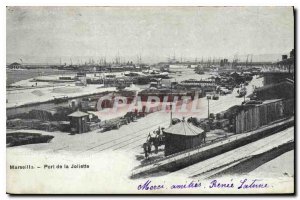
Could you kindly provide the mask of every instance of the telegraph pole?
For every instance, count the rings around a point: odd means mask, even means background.
[[[208,104],[208,120],[210,116],[209,105],[209,101],[211,98],[211,96],[207,96]]]
[[[172,98],[172,80],[171,83],[171,92],[170,105],[170,125],[172,125],[172,103],[173,99]],[[171,100],[172,100],[172,101],[171,102]]]

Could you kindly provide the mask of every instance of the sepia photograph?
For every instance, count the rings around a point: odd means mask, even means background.
[[[52,6],[6,6],[6,193],[14,194],[214,194],[295,194],[295,188],[295,67],[295,9],[291,6],[245,6],[241,7],[215,6],[156,7]]]

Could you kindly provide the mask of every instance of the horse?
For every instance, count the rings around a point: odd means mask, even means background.
[[[149,158],[149,154],[151,154],[151,143],[148,141],[144,143],[143,146],[144,151],[145,155],[145,158],[148,159]]]
[[[161,132],[160,128],[159,127],[157,131],[153,131],[154,134],[150,135],[152,134],[149,133],[147,140],[149,143],[154,145],[155,149],[155,154],[159,153],[158,152],[158,147],[165,144],[164,137],[162,133]],[[163,128],[162,129],[163,131]]]

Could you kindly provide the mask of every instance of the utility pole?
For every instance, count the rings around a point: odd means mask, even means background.
[[[246,86],[244,85],[245,94],[244,97],[244,102],[246,102],[245,99],[247,92]]]
[[[173,96],[172,93],[172,81],[171,84],[171,92],[170,105],[170,125],[172,125],[172,103],[173,101],[172,96]],[[172,100],[172,101],[171,101],[171,100]]]
[[[208,120],[210,116],[209,105],[209,101],[211,98],[211,96],[207,96],[208,104]]]
[[[171,108],[170,113],[170,125],[172,125],[172,101],[170,104],[170,110]]]

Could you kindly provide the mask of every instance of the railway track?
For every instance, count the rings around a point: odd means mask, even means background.
[[[114,150],[118,150],[124,148],[122,147],[126,147],[126,148],[126,149],[130,150],[138,148],[141,148],[142,143],[136,144],[138,145],[133,146],[130,144],[133,144],[138,141],[142,141],[140,140],[145,139],[145,141],[147,137],[142,138],[138,139],[133,142],[128,143],[120,147],[113,149]],[[220,106],[220,104],[216,102],[211,106],[209,107],[213,109],[214,108],[216,108]],[[127,146],[128,146],[130,147],[128,149]],[[229,99],[228,101],[230,101]],[[167,123],[166,124],[167,126]]]
[[[149,131],[152,131],[158,127],[156,126],[168,126],[169,122],[161,122],[148,126],[140,129],[134,132],[129,133],[120,137],[115,138],[90,147],[89,148],[82,151],[79,153],[85,153],[89,151],[93,151],[100,152],[111,149],[115,151],[116,150],[126,149],[127,150],[133,150],[139,148],[141,148],[141,146],[144,140],[146,140]],[[210,105],[210,109],[213,111],[218,109],[221,105],[220,105],[219,101],[212,101],[215,102]],[[62,147],[53,150],[55,151],[64,150],[70,147],[66,147],[60,148]],[[223,101],[228,102],[232,101],[230,100],[232,99],[226,99]],[[90,143],[90,144],[94,144],[99,142],[98,141]],[[141,134],[141,132],[145,132],[145,134]],[[205,114],[204,113],[203,117],[207,115]]]
[[[144,129],[138,132],[145,131],[146,133],[137,137],[132,137],[124,141],[119,142],[112,145],[104,149],[99,150],[98,152],[99,152],[112,148],[114,150],[118,150],[128,146],[134,143],[139,142],[144,140],[145,141],[148,135],[148,132],[157,129],[157,127],[155,126],[162,125],[167,125],[170,123],[169,122],[165,122],[157,124],[154,126],[150,126],[153,128],[149,129]],[[142,147],[140,146],[144,143],[142,142],[137,146]],[[117,146],[121,144],[124,144],[120,146]],[[129,141],[131,141],[132,142],[126,143]],[[130,140],[134,140],[132,141]],[[117,148],[114,148],[115,147]]]
[[[132,132],[122,136],[123,137],[118,137],[91,147],[80,152],[81,153],[82,153],[93,150],[93,151],[100,152],[108,149],[112,149],[116,150],[126,146],[130,144],[131,143],[139,141],[147,137],[149,130],[153,130],[157,128],[157,126],[162,125],[168,124],[170,122],[161,122],[159,123],[153,124],[144,128],[138,130],[134,132]],[[144,131],[147,133],[143,134],[139,134]],[[124,144],[119,147],[117,146],[121,144]],[[127,139],[123,140],[121,140],[125,138]],[[129,144],[127,143],[126,145],[126,142],[129,142]]]
[[[79,152],[84,153],[91,151],[100,152],[111,149],[115,151],[118,150],[134,150],[140,148],[144,140],[146,140],[149,131],[151,131],[157,128],[157,126],[168,126],[169,122],[159,122],[142,128],[136,131],[128,133],[119,137],[118,138],[118,133],[114,138],[103,142],[103,138],[94,141],[89,144],[90,147]],[[235,99],[235,94],[231,94],[220,98],[219,100],[213,101],[213,99],[210,103],[210,107],[211,113],[221,112],[219,111],[225,110],[231,106],[242,102],[244,99],[236,99],[234,102],[232,98],[233,96]],[[203,112],[196,115],[198,117],[206,117],[208,113]],[[203,108],[207,109],[207,103],[206,99],[203,99]],[[59,151],[60,149],[59,147],[53,151]],[[151,117],[147,120],[151,121],[152,116],[148,116]],[[223,107],[225,103],[226,107]],[[92,145],[96,143],[98,145]],[[140,122],[135,122],[138,123]],[[65,149],[67,148],[62,148]]]
[[[293,131],[292,128],[287,130],[286,130],[282,133],[276,134],[262,139],[239,148],[210,159],[196,164],[175,172],[174,173],[186,174],[190,177],[205,177],[210,176],[213,172],[214,174],[214,169],[218,170],[222,170],[220,169],[215,169],[218,167],[222,166],[226,167],[228,164],[236,162],[246,157],[251,156],[257,154],[265,149],[267,149],[273,146],[274,146],[274,142],[276,144],[281,142],[285,139],[289,137]],[[255,149],[251,151],[248,150],[251,149]]]

